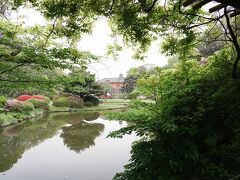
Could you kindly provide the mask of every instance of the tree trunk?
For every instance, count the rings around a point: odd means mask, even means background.
[[[224,14],[226,19],[227,27],[229,31],[229,33],[231,37],[231,39],[230,39],[232,42],[235,48],[237,55],[237,56],[234,62],[232,74],[232,78],[236,79],[238,78],[237,75],[238,65],[240,58],[240,47],[238,43],[237,36],[235,34],[231,25],[229,17],[227,12],[227,8],[225,6],[224,10]]]
[[[233,64],[233,71],[232,71],[232,76],[234,79],[237,79],[237,69],[238,69],[238,64],[240,60],[240,56],[238,54],[234,62],[234,64]],[[239,53],[238,53],[239,54]]]

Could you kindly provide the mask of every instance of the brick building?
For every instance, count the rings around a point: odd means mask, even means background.
[[[117,95],[122,93],[122,88],[124,84],[124,78],[122,74],[120,74],[119,77],[109,78],[105,78],[98,81],[98,84],[103,85],[103,86],[107,84],[108,85],[110,86],[110,92],[109,92],[113,97]]]

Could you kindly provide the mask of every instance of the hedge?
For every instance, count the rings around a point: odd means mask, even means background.
[[[60,97],[56,99],[52,99],[54,100],[52,101],[54,106],[59,107],[68,107],[69,105],[68,101],[66,97]]]
[[[26,101],[32,103],[35,108],[40,108],[41,109],[48,110],[49,108],[49,103],[47,101],[38,99],[36,99],[32,98]]]
[[[63,97],[59,97],[55,99],[53,99],[53,105],[57,107],[64,107],[75,108],[79,108],[83,107],[83,101],[80,97],[76,96],[71,96],[65,97],[65,96]]]
[[[7,102],[7,106],[9,111],[30,111],[34,110],[34,105],[30,102],[24,101],[12,100],[8,100]]]
[[[44,100],[48,102],[49,103],[50,103],[50,99],[46,96],[40,95],[31,95],[33,96],[29,95],[22,95],[16,98],[16,99],[20,101],[26,101],[31,99]]]
[[[7,101],[6,97],[2,95],[0,97],[0,107],[3,107]]]
[[[90,105],[90,103],[94,106],[95,106],[99,105],[100,101],[98,97],[92,95],[88,95],[84,97],[85,106],[86,105]]]

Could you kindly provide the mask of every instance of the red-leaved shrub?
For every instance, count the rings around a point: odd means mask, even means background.
[[[44,97],[38,95],[34,95],[30,97],[32,98],[41,100],[45,100]]]
[[[16,98],[16,99],[20,101],[25,101],[32,98],[32,96],[28,95],[22,95]]]
[[[40,95],[31,95],[33,96],[27,95],[22,95],[16,98],[16,99],[20,101],[26,101],[30,99],[44,100],[45,101],[49,103],[50,103],[50,99],[48,97]]]
[[[50,103],[50,98],[46,97],[48,96],[38,95],[33,95],[32,98],[40,100],[44,100],[49,103]]]

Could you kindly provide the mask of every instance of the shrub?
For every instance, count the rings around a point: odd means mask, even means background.
[[[5,104],[7,100],[5,96],[1,95],[0,98],[0,107],[3,107]]]
[[[46,102],[50,103],[50,99],[46,96],[40,95],[32,95],[34,96],[26,95],[20,95],[22,96],[18,96],[16,99],[20,101],[26,101],[30,99],[35,99],[48,101]]]
[[[43,100],[48,102],[46,103],[50,103],[50,99],[46,96],[40,95],[32,95],[34,96],[26,95],[22,95],[16,98],[16,99],[20,101],[26,101],[32,99]]]
[[[91,103],[95,106],[99,105],[100,101],[98,97],[92,95],[88,95],[84,97],[84,101],[86,105],[86,102],[90,102]]]
[[[68,93],[63,93],[53,96],[53,99],[58,99],[62,97],[66,97],[66,98],[70,96],[72,96],[72,94]]]
[[[136,99],[140,94],[140,93],[133,91],[134,92],[129,93],[127,97],[129,99]]]
[[[53,105],[57,107],[66,107],[75,108],[79,108],[83,107],[83,101],[80,97],[74,96],[69,96],[67,97],[60,97],[56,99],[53,100]]]
[[[22,102],[15,99],[11,100],[7,100],[7,106],[10,112],[11,111],[19,111],[23,110],[23,106]]]
[[[115,99],[127,99],[128,95],[129,94],[123,93],[119,94],[118,93],[115,97]]]
[[[89,107],[94,106],[94,104],[90,102],[84,102],[84,106]]]
[[[53,99],[53,105],[57,107],[69,107],[68,99],[65,97],[60,97],[56,99]]]
[[[32,98],[40,100],[44,100],[48,102],[49,104],[50,102],[50,98],[46,97],[48,96],[38,95],[35,95],[31,96]]]
[[[6,114],[2,114],[4,113],[0,114],[0,125],[3,126],[8,125],[10,121],[11,122],[13,123],[17,122],[17,119],[13,117],[12,113],[10,114],[11,113]]]
[[[74,108],[79,108],[83,107],[83,103],[84,103],[82,99],[83,98],[81,98],[77,96],[70,96],[68,97],[67,98],[69,103],[69,107]]]
[[[28,102],[32,103],[35,108],[40,108],[41,109],[48,110],[49,106],[47,101],[38,99],[37,99],[32,98],[28,100]]]
[[[23,103],[23,110],[26,111],[33,111],[35,109],[33,104],[32,103],[28,101],[21,102]]]
[[[32,98],[32,96],[28,95],[22,95],[16,98],[16,99],[20,101],[25,101]]]
[[[153,94],[155,95],[156,103],[147,103],[138,105],[121,113],[112,112],[112,119],[126,120],[134,123],[127,127],[114,132],[109,136],[116,137],[121,137],[125,134],[133,132],[142,137],[140,141],[134,143],[132,147],[130,164],[125,165],[125,171],[114,178],[119,180],[124,179],[204,179],[240,179],[236,176],[240,171],[240,104],[240,81],[230,77],[232,64],[228,49],[217,58],[218,53],[208,58],[211,64],[203,67],[198,65],[198,62],[185,60],[178,63],[171,69],[164,70],[160,69],[154,78],[150,77],[145,77],[140,80],[137,87],[146,96]],[[215,62],[210,61],[216,58]],[[230,63],[225,63],[227,59]]]
[[[32,103],[26,101],[26,103],[24,100],[24,102],[16,100],[16,99],[12,100],[8,100],[7,102],[7,106],[10,112],[11,111],[30,111],[34,110],[34,107]]]

